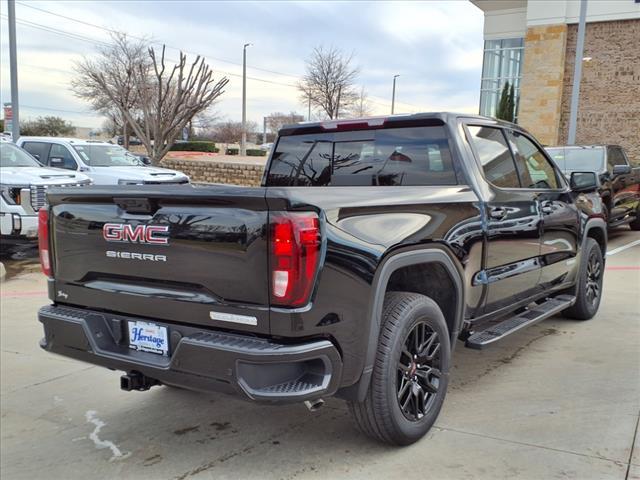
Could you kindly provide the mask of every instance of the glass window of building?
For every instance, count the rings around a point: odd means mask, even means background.
[[[484,46],[484,54],[481,84],[480,109],[480,114],[495,117],[502,90],[506,82],[514,86],[514,93],[516,110],[515,117],[517,118],[524,49],[524,38],[513,38],[512,39],[486,40]]]

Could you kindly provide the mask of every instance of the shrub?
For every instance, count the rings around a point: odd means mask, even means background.
[[[267,152],[260,149],[247,149],[246,154],[248,156],[265,156]],[[227,148],[226,153],[226,155],[239,155],[239,149],[237,148]]]
[[[189,141],[187,142],[176,143],[169,149],[172,151],[185,151],[206,152],[210,152],[215,153],[219,152],[219,148],[217,148],[213,142],[201,141]]]

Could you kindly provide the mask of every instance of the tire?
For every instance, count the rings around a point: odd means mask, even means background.
[[[610,208],[608,204],[609,203],[604,203],[602,208],[603,212],[604,219],[606,224],[607,224],[607,228],[609,228],[610,216]]]
[[[576,304],[562,312],[565,317],[578,320],[586,320],[590,319],[597,313],[602,296],[602,288],[604,272],[604,265],[602,253],[599,244],[592,238],[587,238],[580,262],[580,267],[578,279]]]
[[[382,325],[371,382],[365,400],[361,402],[349,402],[349,407],[359,429],[369,437],[393,445],[408,445],[422,438],[434,424],[444,401],[448,384],[451,350],[449,333],[444,317],[437,304],[431,299],[423,295],[404,292],[391,292],[386,294],[382,316]],[[405,404],[405,408],[401,408],[401,402]]]
[[[636,210],[636,219],[629,223],[631,230],[636,231],[640,231],[640,205],[639,205]]]

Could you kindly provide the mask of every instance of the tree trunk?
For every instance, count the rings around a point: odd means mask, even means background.
[[[123,124],[123,146],[127,151],[129,148],[129,140],[128,123],[126,119],[124,119]]]

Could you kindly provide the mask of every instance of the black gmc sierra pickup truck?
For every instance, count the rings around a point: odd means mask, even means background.
[[[478,116],[437,113],[301,124],[281,129],[259,188],[216,185],[94,187],[50,190],[48,207],[39,211],[40,256],[52,303],[38,312],[45,334],[40,346],[51,352],[123,372],[121,389],[142,391],[159,384],[204,391],[227,391],[258,402],[306,402],[311,409],[320,405],[322,398],[335,395],[346,400],[361,431],[386,443],[405,445],[420,439],[434,423],[445,397],[456,339],[477,350],[557,313],[582,320],[595,316],[601,298],[607,234],[601,203],[596,194],[597,180],[593,172],[574,172],[567,181],[537,141],[518,126]]]

